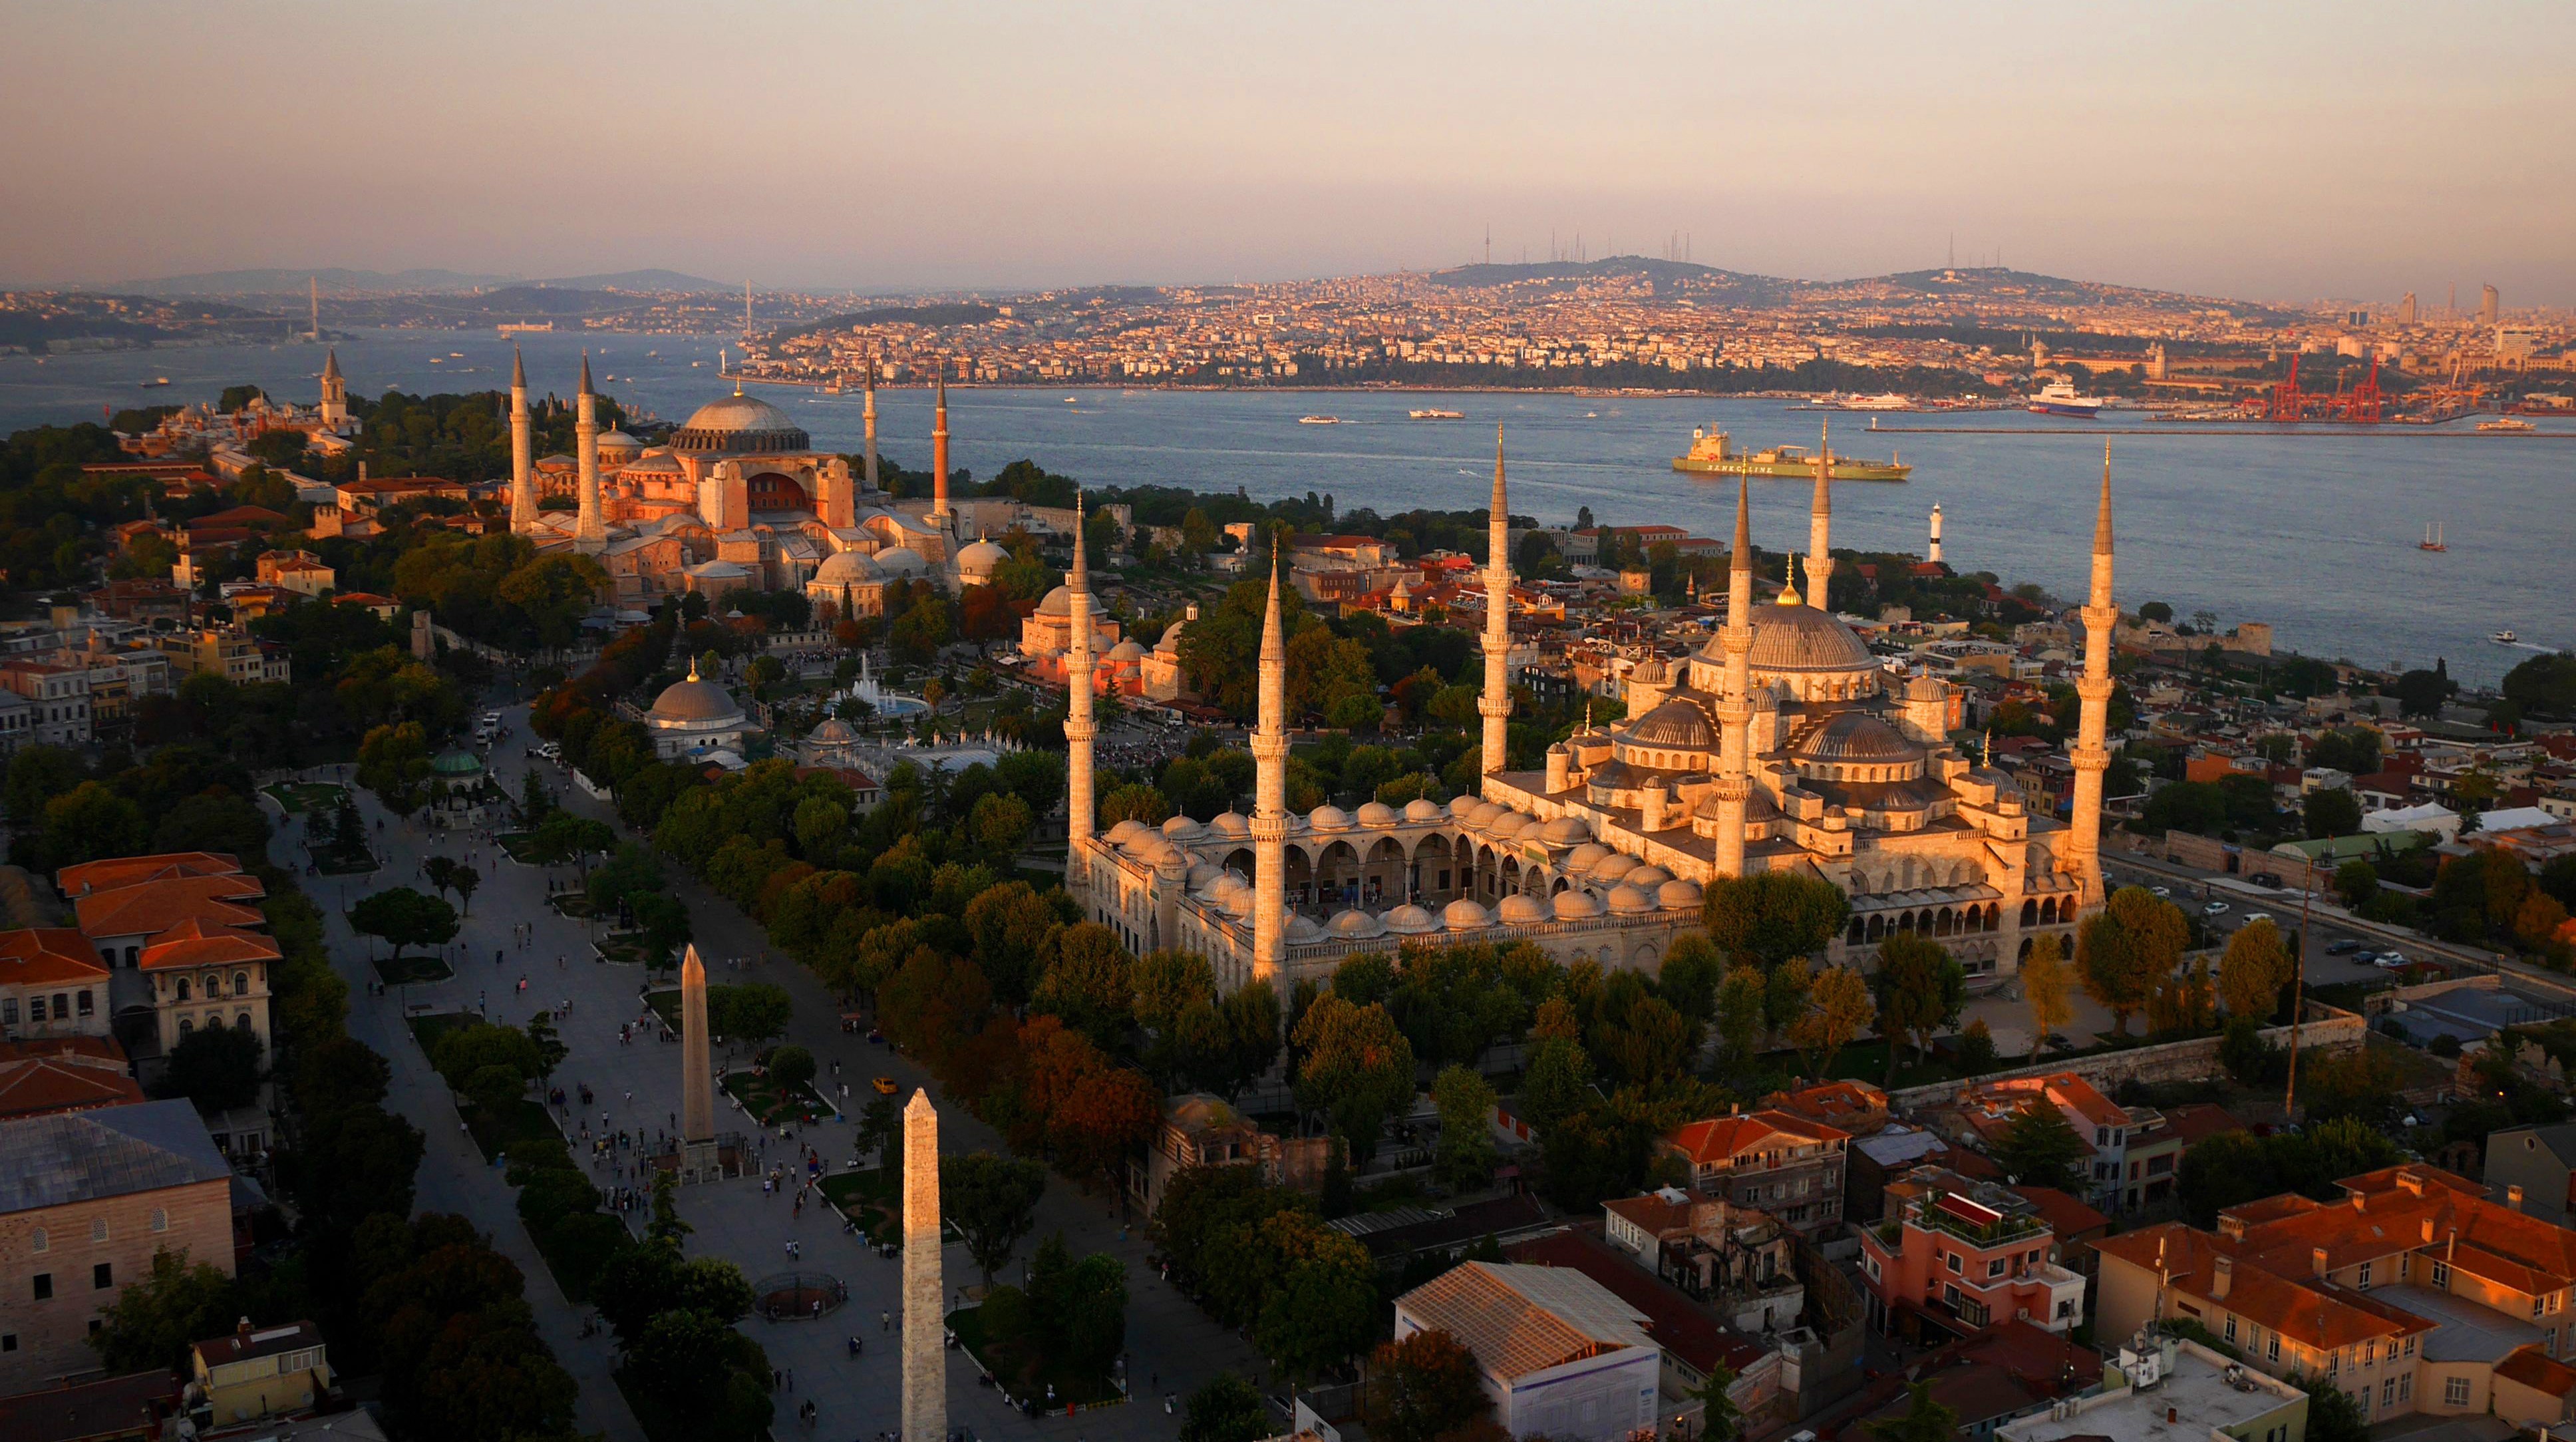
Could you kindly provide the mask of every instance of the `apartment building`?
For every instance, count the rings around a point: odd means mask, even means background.
[[[2576,1276],[2576,1232],[2487,1199],[2478,1184],[2429,1166],[2404,1165],[2342,1179],[2343,1197],[2326,1203],[2291,1193],[2221,1211],[2215,1232],[2171,1222],[2101,1239],[2097,1331],[2123,1337],[2154,1321],[2196,1322],[2266,1375],[2322,1377],[2347,1392],[2370,1423],[2410,1414],[2494,1415],[2520,1426],[2555,1425],[2576,1416],[2576,1321],[2567,1311]]]
[[[2083,1078],[2070,1072],[2044,1076],[2003,1079],[1974,1087],[1956,1111],[1959,1124],[1989,1143],[2002,1134],[2027,1105],[2053,1107],[2092,1151],[2086,1170],[2090,1189],[2083,1199],[2108,1215],[2125,1215],[2166,1199],[2174,1190],[2185,1140],[2155,1108],[2119,1106]]]
[[[207,671],[240,684],[290,681],[290,663],[282,651],[271,656],[247,631],[230,628],[203,628],[195,631],[154,636],[154,644],[166,655],[173,670],[183,676]]]
[[[0,1037],[12,1042],[76,1036],[104,1037],[110,1034],[109,973],[80,931],[66,928],[25,928],[0,932]]]
[[[31,706],[26,742],[60,746],[88,745],[93,735],[88,667],[81,664],[19,656],[0,666],[0,686],[25,698]]]
[[[1869,1323],[1879,1331],[1925,1341],[1972,1334],[1988,1326],[2018,1320],[2058,1334],[2082,1322],[2085,1278],[2058,1263],[2058,1243],[2048,1219],[2031,1200],[1995,1183],[1976,1181],[1938,1168],[1922,1167],[1887,1188],[1888,1216],[1861,1232],[1861,1268]]]
[[[1689,1168],[1693,1188],[1744,1207],[1760,1207],[1795,1231],[1808,1235],[1841,1217],[1849,1133],[1775,1108],[1690,1122],[1657,1139],[1657,1154],[1677,1157]]]
[[[1721,1318],[1741,1332],[1759,1334],[1792,1326],[1804,1305],[1805,1289],[1796,1271],[1791,1233],[1776,1218],[1758,1209],[1737,1206],[1727,1199],[1669,1188],[1603,1202],[1603,1239],[1646,1270],[1712,1307]]]

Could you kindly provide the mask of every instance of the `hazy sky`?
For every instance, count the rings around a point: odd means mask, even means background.
[[[102,3],[8,0],[0,81],[0,283],[91,282],[240,267],[441,268],[541,276],[659,266],[768,285],[885,289],[1275,278],[1455,264],[1478,257],[1489,223],[1495,259],[1543,256],[1549,241],[1656,254],[1681,230],[1702,263],[1822,278],[1941,264],[1946,252],[2066,275],[2269,299],[2440,297],[2492,280],[2511,304],[2576,302],[2576,7],[2558,4],[1554,4],[720,3]]]

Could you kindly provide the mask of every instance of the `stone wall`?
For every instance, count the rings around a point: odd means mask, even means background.
[[[1905,1113],[1953,1099],[1966,1087],[2015,1078],[2071,1074],[2082,1077],[2108,1096],[2125,1081],[2166,1082],[2207,1078],[2221,1072],[2218,1054],[2221,1038],[2213,1036],[2059,1060],[1985,1074],[1969,1082],[1952,1081],[1890,1092],[1890,1110]],[[2367,1026],[2362,1016],[2311,1000],[2299,1033],[2300,1050],[2307,1054],[2348,1051],[2363,1044]],[[2277,1047],[2289,1046],[2292,1028],[2278,1025],[2262,1032],[2264,1039]]]

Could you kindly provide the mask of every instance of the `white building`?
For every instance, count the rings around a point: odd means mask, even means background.
[[[1494,1420],[1514,1438],[1542,1434],[1559,1442],[1608,1442],[1655,1428],[1662,1351],[1643,1329],[1647,1318],[1599,1283],[1570,1268],[1466,1262],[1395,1301],[1395,1340],[1426,1330],[1448,1331],[1476,1357],[1481,1385],[1495,1406]]]

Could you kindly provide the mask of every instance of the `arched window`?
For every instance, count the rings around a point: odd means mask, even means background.
[[[191,1000],[191,983],[189,978],[183,976],[175,979],[175,1000],[185,1002]]]
[[[181,1038],[191,1034],[194,1029],[193,1019],[183,1018],[178,1023],[177,1031]]]
[[[2026,927],[2038,924],[2039,906],[2035,899],[2025,900],[2021,912],[2020,924]]]
[[[36,1253],[46,1253],[50,1248],[49,1234],[45,1228],[35,1228],[30,1235],[30,1251]]]
[[[158,1233],[167,1231],[169,1226],[168,1215],[165,1209],[155,1208],[152,1212],[150,1218],[151,1231]]]
[[[231,983],[234,996],[248,995],[250,988],[250,979],[248,971],[237,971],[233,974]]]
[[[245,1010],[238,1013],[235,1025],[237,1030],[247,1033],[253,1031],[253,1022],[251,1013]]]
[[[219,974],[209,972],[203,978],[204,993],[209,999],[221,996],[221,979]]]

